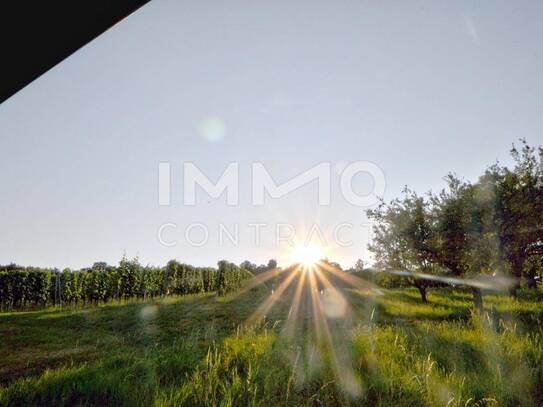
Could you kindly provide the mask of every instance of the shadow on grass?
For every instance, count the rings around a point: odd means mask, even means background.
[[[198,345],[190,351],[201,358],[210,345],[233,333],[237,327],[252,310],[247,299],[230,305],[214,295],[191,296],[163,298],[149,301],[124,304],[116,303],[77,309],[58,309],[0,315],[0,357],[2,364],[0,371],[0,383],[7,384],[21,377],[35,377],[40,375],[44,370],[83,363],[107,360],[119,353],[130,352],[144,356],[158,347],[176,347],[184,341]],[[240,304],[245,304],[245,309],[239,309]],[[251,293],[254,306],[255,293]]]
[[[475,373],[483,376],[489,374],[488,359],[488,355],[482,349],[477,347],[470,341],[463,338],[446,337],[440,334],[430,331],[423,330],[415,327],[411,327],[405,331],[407,335],[409,347],[415,352],[423,357],[429,355],[435,360],[439,367],[445,374],[457,371],[461,373]]]
[[[66,367],[47,371],[37,379],[20,381],[0,392],[0,405],[13,406],[23,405],[44,406],[56,405],[60,406],[81,405],[152,405],[154,398],[154,373],[144,361],[134,359],[130,356],[118,356],[106,361],[101,361],[91,364],[85,364],[75,367]]]
[[[364,293],[358,290],[347,290],[346,292],[355,312],[355,315],[361,323],[366,323],[370,321],[377,324],[403,324],[418,321],[429,321],[464,320],[468,319],[471,313],[471,308],[466,305],[437,302],[432,302],[432,296],[429,303],[423,303],[413,295],[402,293],[384,291],[384,295],[374,296],[376,295]]]

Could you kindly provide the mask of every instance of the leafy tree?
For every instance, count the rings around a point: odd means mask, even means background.
[[[496,165],[492,166],[485,175],[486,180],[494,183],[494,225],[499,243],[500,268],[503,272],[509,269],[516,282],[511,289],[511,294],[515,295],[523,275],[525,263],[530,257],[543,255],[543,149],[531,147],[522,139],[520,150],[513,146],[511,153],[516,165],[511,169]],[[524,276],[530,278],[529,273]]]
[[[376,222],[374,229],[374,239],[368,248],[375,254],[376,265],[384,269],[396,269],[427,273],[433,273],[439,271],[434,265],[435,255],[435,237],[433,233],[431,214],[424,199],[406,188],[403,199],[396,199],[387,204],[383,202],[374,210],[368,211],[368,216]],[[427,279],[411,278],[412,284],[418,288],[423,302],[427,302],[426,291],[430,283]]]
[[[240,264],[240,268],[241,268],[250,272],[253,274],[257,274],[259,271],[259,267],[255,264],[249,261],[250,260],[245,260]]]
[[[543,254],[543,150],[529,147],[523,139],[520,151],[513,147],[511,153],[516,165],[511,169],[497,165],[491,166],[475,184],[462,181],[452,175],[446,176],[447,187],[438,194],[431,194],[428,202],[406,189],[404,199],[396,199],[388,204],[382,203],[377,209],[368,212],[370,218],[376,221],[374,242],[369,246],[375,256],[377,265],[386,268],[399,268],[424,272],[441,273],[445,269],[448,274],[457,277],[464,277],[510,271],[515,281],[510,293],[514,295],[523,276],[529,286],[535,286],[535,277],[537,273],[537,261]],[[482,307],[482,297],[479,289],[472,288],[476,306]],[[424,282],[415,280],[414,284],[418,287],[424,300]]]
[[[444,267],[455,277],[467,277],[474,276],[491,269],[492,265],[492,241],[485,240],[486,232],[485,209],[477,198],[478,189],[469,183],[460,180],[452,175],[446,176],[447,188],[442,190],[440,194],[432,197],[432,208],[435,221],[435,262]],[[480,289],[476,287],[471,287],[474,300],[474,305],[478,308],[482,308],[482,295]]]
[[[358,259],[355,263],[353,268],[354,272],[363,272],[365,267],[365,264],[363,260],[362,259]]]

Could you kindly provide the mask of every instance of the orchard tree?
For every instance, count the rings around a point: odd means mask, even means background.
[[[482,273],[491,271],[492,267],[493,240],[485,239],[488,235],[488,210],[481,204],[480,189],[467,182],[462,181],[450,173],[445,179],[448,186],[437,195],[432,196],[432,208],[435,221],[435,261],[455,277],[473,277]],[[482,294],[479,287],[471,287],[475,307],[482,309]]]
[[[390,270],[398,269],[424,273],[434,273],[439,270],[434,266],[435,253],[431,214],[428,208],[428,203],[421,197],[406,188],[403,199],[396,199],[387,204],[383,202],[374,210],[367,211],[369,218],[375,221],[373,242],[369,246],[369,250],[374,253],[377,267]],[[411,282],[419,291],[423,302],[427,302],[426,291],[431,282],[418,278],[411,278]]]
[[[520,150],[513,146],[511,154],[515,164],[512,169],[496,164],[488,168],[484,175],[479,179],[478,186],[486,190],[485,199],[483,205],[490,208],[492,212],[490,224],[492,233],[495,238],[497,258],[496,267],[501,273],[510,273],[515,280],[510,290],[511,295],[516,295],[516,291],[520,286],[522,276],[526,279],[528,286],[535,285],[530,268],[533,263],[530,259],[541,257],[543,253],[543,149],[529,146],[525,140],[521,140]]]

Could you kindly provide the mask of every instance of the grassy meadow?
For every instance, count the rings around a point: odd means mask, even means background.
[[[240,294],[221,297],[213,293],[77,308],[49,308],[43,310],[0,314],[0,405],[83,405],[172,406],[176,405],[243,406],[301,405],[454,406],[536,406],[543,400],[543,292],[521,292],[519,298],[485,295],[485,312],[473,314],[471,294],[460,290],[446,289],[429,290],[429,304],[421,304],[417,290],[410,289],[382,290],[341,289],[344,303],[328,292],[318,292],[324,313],[320,321],[311,310],[311,296],[303,296],[293,325],[287,321],[294,291],[285,291],[254,327],[245,324],[270,295],[268,287],[262,286]]]

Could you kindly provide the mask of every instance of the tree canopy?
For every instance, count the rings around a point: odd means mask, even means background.
[[[543,149],[529,146],[525,140],[521,140],[521,147],[510,149],[514,164],[512,169],[497,163],[489,167],[475,183],[462,180],[453,174],[445,176],[446,187],[437,193],[430,192],[422,197],[405,187],[403,198],[397,198],[387,203],[383,201],[376,209],[368,211],[368,217],[375,222],[373,242],[368,246],[374,255],[376,266],[385,269],[397,269],[459,277],[468,277],[483,274],[499,275],[508,274],[514,279],[510,291],[514,295],[523,278],[529,286],[535,286],[535,278],[541,271],[541,258],[543,254]],[[424,301],[426,283],[415,280]],[[481,293],[473,292],[477,297]]]

